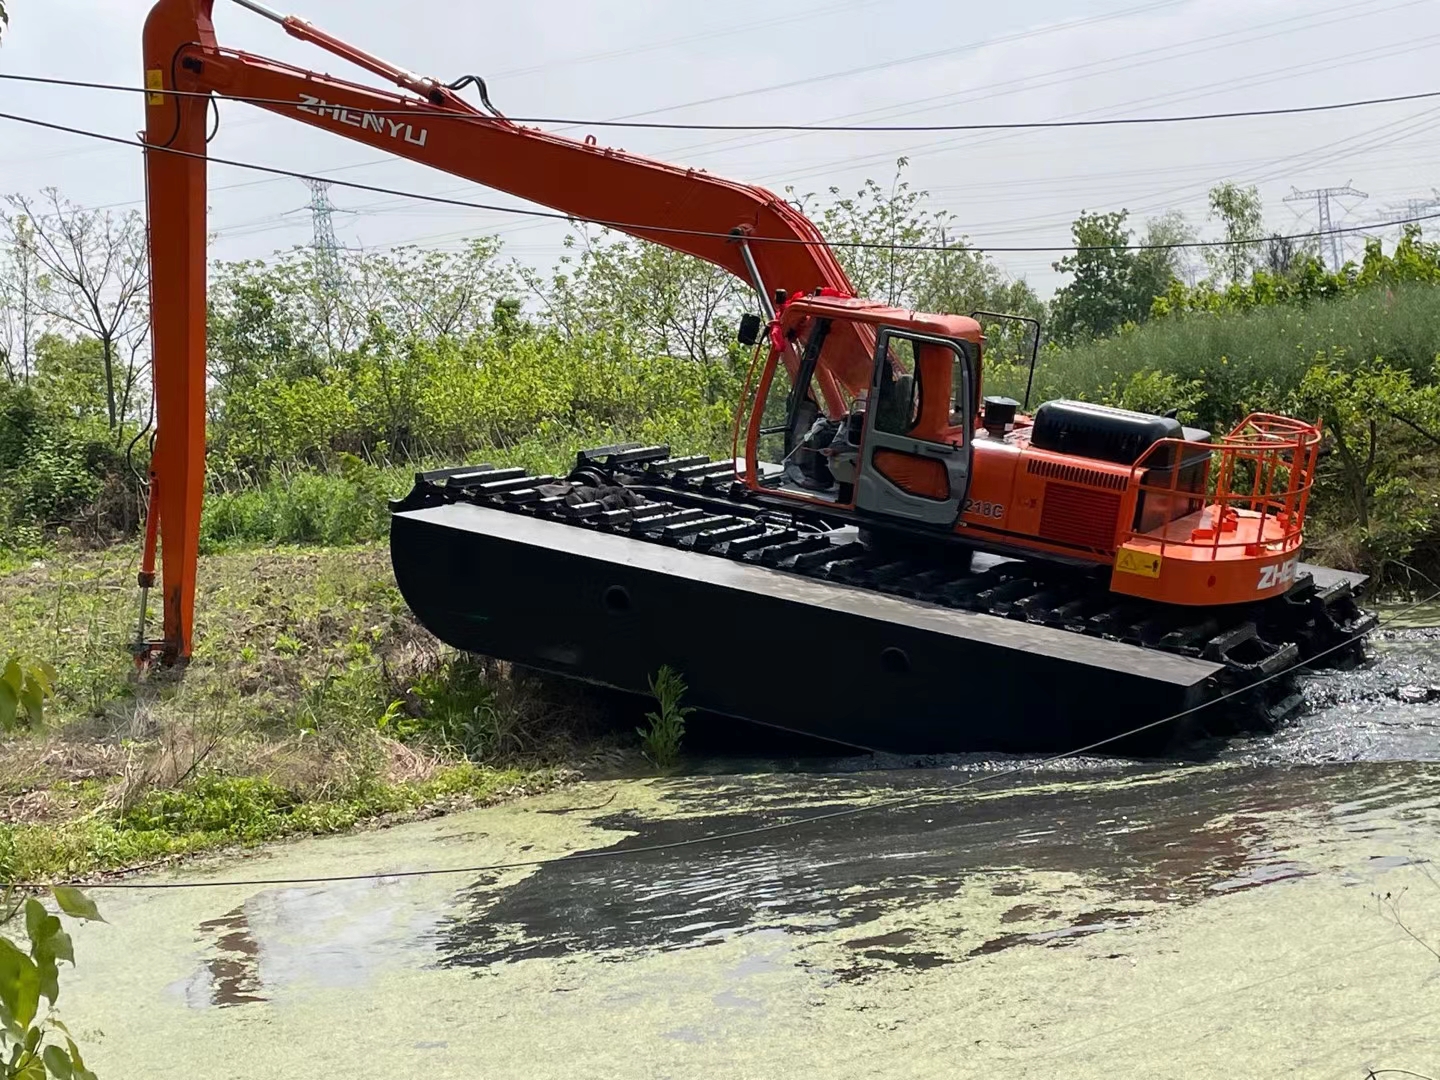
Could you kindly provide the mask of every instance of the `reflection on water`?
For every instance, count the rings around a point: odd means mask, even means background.
[[[562,860],[505,889],[478,882],[468,893],[463,911],[440,929],[439,945],[444,964],[481,968],[521,959],[585,953],[619,961],[640,952],[695,948],[765,929],[790,934],[851,929],[855,965],[840,974],[850,979],[878,967],[916,968],[991,954],[1017,945],[1066,946],[1087,935],[1134,923],[1161,907],[1281,882],[1317,872],[1275,830],[1276,821],[1307,815],[1347,833],[1412,813],[1440,817],[1440,771],[1390,765],[1341,768],[1202,767],[1165,771],[1137,767],[1100,783],[1081,781],[1028,790],[1017,780],[998,798],[945,793],[964,777],[954,771],[881,773],[854,777],[856,791],[928,789],[918,805],[833,820],[809,829],[592,861]],[[620,852],[770,822],[774,814],[727,808],[749,804],[743,779],[723,788],[689,783],[675,797],[691,816],[658,820],[619,815],[608,824],[635,834],[615,845]],[[882,918],[946,901],[976,888],[1015,899],[999,922],[1017,927],[965,946],[903,931],[865,934],[864,928]],[[808,807],[796,802],[794,813],[816,813],[846,799],[831,776]],[[1104,904],[1075,912],[1069,883],[1079,879],[1105,896]],[[798,798],[820,778],[787,777]]]

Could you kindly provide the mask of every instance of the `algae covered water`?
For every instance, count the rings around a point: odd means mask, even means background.
[[[1366,1075],[1367,1069],[1431,1070],[1440,1057],[1433,1001],[1440,963],[1440,755],[1440,634],[1418,626],[1379,634],[1366,667],[1306,678],[1306,712],[1276,732],[1204,745],[1182,760],[1073,759],[1016,772],[1010,758],[712,760],[693,776],[601,779],[510,804],[353,836],[307,840],[173,871],[163,880],[188,883],[374,873],[366,880],[97,894],[110,924],[80,927],[64,1014],[102,1075],[266,1078],[295,1075],[298,1050],[336,1075],[514,1076],[1109,1076]],[[459,873],[400,878],[396,872],[447,867]]]

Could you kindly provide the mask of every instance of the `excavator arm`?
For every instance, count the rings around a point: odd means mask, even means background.
[[[405,71],[336,39],[297,17],[280,15],[250,0],[234,2],[279,24],[289,33],[394,83],[403,93],[384,91],[219,46],[212,23],[213,0],[158,0],[148,16],[144,36],[146,123],[144,134],[150,243],[154,373],[157,425],[146,548],[140,576],[142,632],[134,650],[140,662],[158,656],[172,663],[190,656],[205,456],[207,111],[210,94],[230,97],[466,179],[706,260],[754,286],[767,316],[774,316],[773,295],[832,290],[845,297],[854,293],[844,271],[812,222],[772,192],[598,145],[524,127],[476,107],[449,86]],[[838,398],[838,386],[863,387],[869,379],[871,339],[856,325],[851,342],[829,353],[821,392]],[[163,554],[163,639],[144,641],[145,592],[153,586],[156,529]]]

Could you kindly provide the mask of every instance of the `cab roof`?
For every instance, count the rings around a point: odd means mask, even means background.
[[[920,312],[859,298],[828,295],[795,297],[787,303],[780,317],[782,326],[791,327],[803,319],[813,317],[850,320],[875,325],[888,325],[907,328],[930,335],[961,339],[978,344],[982,342],[982,329],[975,319],[966,316]]]

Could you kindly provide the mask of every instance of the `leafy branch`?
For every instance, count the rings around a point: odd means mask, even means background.
[[[22,727],[32,729],[40,727],[43,722],[44,703],[52,697],[56,673],[54,667],[45,662],[25,662],[16,654],[11,656],[0,672],[0,732],[12,732]]]
[[[32,896],[19,903],[7,895],[0,910],[0,925],[7,924],[23,913],[28,950],[0,935],[0,1080],[96,1080],[95,1074],[86,1067],[80,1050],[53,1010],[59,995],[59,962],[74,964],[73,944],[59,917],[48,912],[44,904]],[[67,916],[84,921],[104,921],[93,902],[77,889],[58,885],[51,890],[56,906]],[[41,998],[48,1003],[44,1016],[38,1020]],[[51,1039],[56,1033],[63,1038],[63,1044]]]

